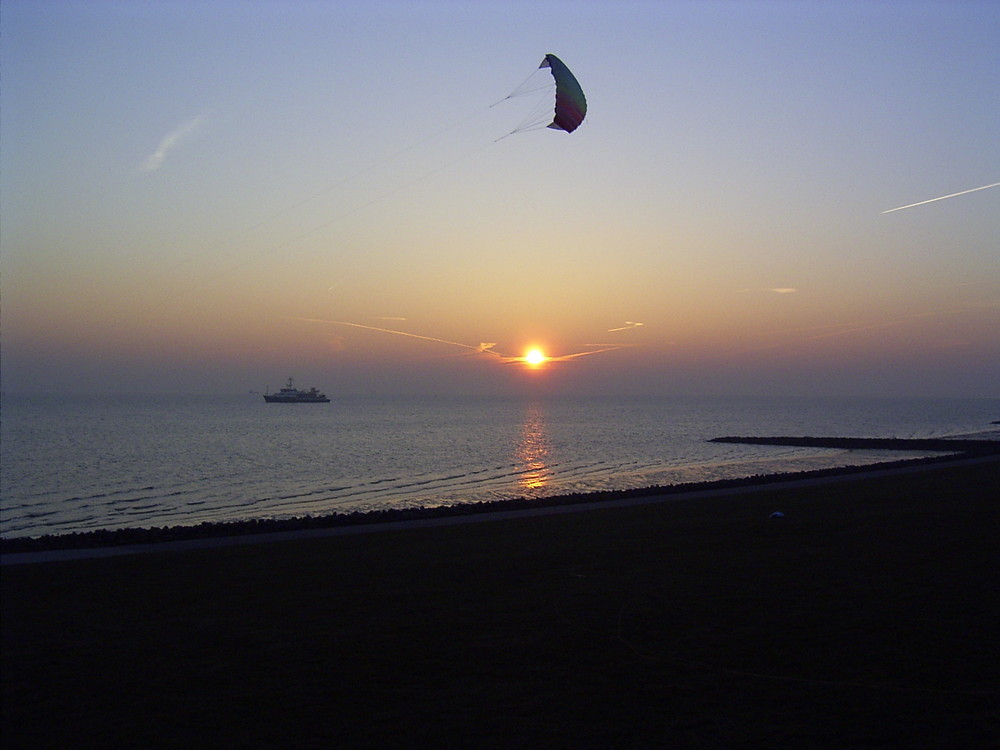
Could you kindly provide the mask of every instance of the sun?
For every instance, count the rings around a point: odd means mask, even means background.
[[[548,358],[545,355],[540,349],[534,348],[527,352],[523,359],[528,364],[534,367],[536,367],[546,362]]]

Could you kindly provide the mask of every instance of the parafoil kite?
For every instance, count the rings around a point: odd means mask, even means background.
[[[572,132],[582,123],[586,114],[587,106],[585,95],[579,83],[571,71],[559,58],[552,54],[547,54],[538,68],[549,68],[555,82],[556,90],[554,120],[546,127]]]

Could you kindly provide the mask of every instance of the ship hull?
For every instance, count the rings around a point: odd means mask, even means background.
[[[330,399],[327,397],[318,398],[314,397],[285,397],[276,394],[272,395],[264,395],[264,400],[268,403],[329,403]]]
[[[266,392],[263,396],[266,403],[329,403],[330,399],[323,393],[319,391],[314,387],[307,390],[302,390],[295,388],[293,379],[290,377],[285,387],[281,388],[279,392],[275,393]]]

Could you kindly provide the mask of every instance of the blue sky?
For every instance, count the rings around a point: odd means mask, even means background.
[[[59,2],[6,0],[0,13],[0,159],[4,390],[240,391],[279,383],[289,373],[339,392],[471,392],[840,393],[852,395],[1000,395],[1000,187],[886,214],[887,209],[1000,182],[1000,5],[988,2],[340,2]],[[589,98],[588,118],[575,133],[540,130],[511,134],[537,101],[506,96],[534,72],[545,53],[555,53],[574,70]],[[534,345],[553,357],[595,352],[530,370],[508,362]]]

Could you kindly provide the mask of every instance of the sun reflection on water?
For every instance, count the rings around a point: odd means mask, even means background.
[[[516,448],[516,458],[520,472],[518,480],[519,487],[529,495],[537,497],[548,484],[552,474],[548,467],[549,453],[549,445],[543,411],[540,405],[534,403],[528,406],[519,442]]]

